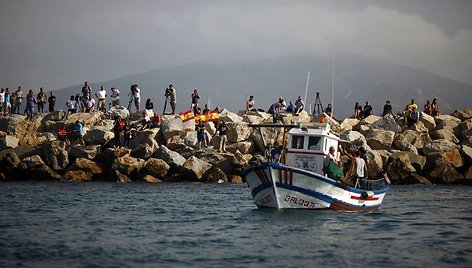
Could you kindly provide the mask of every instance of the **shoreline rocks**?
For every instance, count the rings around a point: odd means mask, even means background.
[[[209,148],[196,149],[196,137],[193,121],[183,123],[176,115],[164,115],[161,127],[136,131],[136,136],[131,142],[129,149],[112,147],[114,137],[112,117],[118,115],[128,118],[139,118],[139,113],[132,114],[124,107],[113,107],[108,113],[76,113],[63,120],[65,113],[60,111],[35,116],[30,121],[21,115],[0,116],[0,179],[4,181],[15,180],[108,181],[125,183],[134,182],[160,183],[190,181],[243,183],[241,176],[243,169],[248,166],[252,157],[264,151],[263,140],[268,144],[283,144],[282,128],[263,129],[259,131],[251,128],[249,124],[272,123],[272,116],[263,112],[256,112],[245,115],[223,110],[219,117],[228,124],[227,152],[220,152],[216,149],[219,142],[219,136],[212,136],[215,132],[215,125],[211,122],[206,124]],[[345,148],[349,152],[365,147],[370,176],[378,176],[385,170],[394,184],[437,183],[472,184],[472,109],[465,109],[449,115],[442,115],[435,118],[422,114],[421,122],[410,127],[405,126],[403,118],[371,116],[362,120],[348,118],[339,123],[330,118],[326,120],[342,138],[349,141]],[[80,145],[69,147],[63,142],[58,140],[57,129],[64,124],[70,132],[76,119],[83,122],[85,127],[84,146]],[[299,118],[285,113],[282,119],[286,125],[319,120],[324,114],[311,117],[305,112]]]

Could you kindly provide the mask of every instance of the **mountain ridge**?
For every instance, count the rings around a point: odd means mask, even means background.
[[[154,101],[155,110],[161,113],[164,105],[164,90],[171,83],[177,88],[177,111],[181,112],[190,109],[190,96],[194,88],[198,89],[202,97],[200,101],[202,107],[211,98],[212,107],[218,106],[232,110],[244,110],[245,101],[249,95],[255,95],[257,108],[267,109],[280,95],[286,100],[294,100],[299,96],[304,96],[308,70],[311,71],[307,102],[307,111],[312,106],[315,98],[315,92],[319,92],[324,108],[331,98],[332,59],[328,57],[291,57],[230,64],[220,64],[192,63],[123,76],[106,82],[90,83],[95,93],[103,85],[108,89],[116,86],[121,92],[121,105],[127,106],[129,99],[127,95],[131,84],[138,84],[142,91],[142,107],[148,97]],[[373,104],[376,115],[380,113],[386,100],[391,100],[395,112],[400,111],[413,97],[421,108],[427,100],[438,99],[442,113],[450,113],[455,110],[470,106],[472,86],[419,69],[407,66],[398,65],[359,55],[336,56],[335,67],[334,111],[337,117],[343,118],[351,115],[355,103],[364,104],[366,100]],[[66,101],[70,96],[79,93],[82,85],[76,85],[56,91],[57,99]],[[62,107],[60,101],[57,106]]]

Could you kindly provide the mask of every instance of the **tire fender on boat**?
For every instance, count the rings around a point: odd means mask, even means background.
[[[367,192],[363,192],[361,195],[362,198],[370,198],[374,196],[374,192],[372,191],[365,191]]]

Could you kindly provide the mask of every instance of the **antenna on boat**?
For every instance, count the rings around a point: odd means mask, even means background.
[[[211,100],[212,99],[208,98],[208,109],[211,110]]]
[[[304,103],[306,103],[308,88],[310,76],[311,71],[309,71],[307,77],[306,88],[305,90]]]

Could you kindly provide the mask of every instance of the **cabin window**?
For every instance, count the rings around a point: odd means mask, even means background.
[[[292,141],[291,148],[294,149],[303,149],[304,147],[304,136],[298,136],[294,135],[293,137],[292,135]]]
[[[321,149],[320,146],[321,137],[315,137],[311,136],[313,137],[309,137],[309,141],[307,142],[309,142],[308,147],[309,150],[319,150]]]

